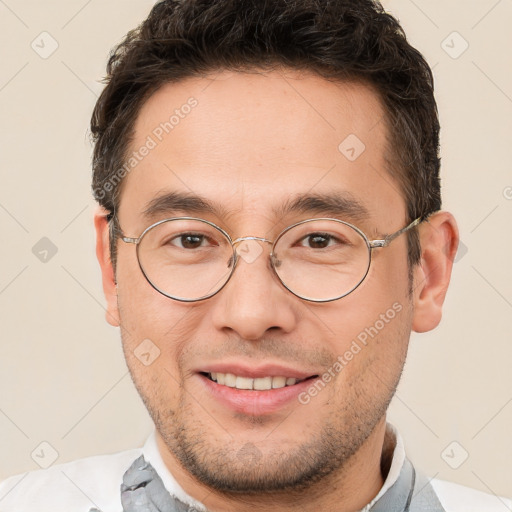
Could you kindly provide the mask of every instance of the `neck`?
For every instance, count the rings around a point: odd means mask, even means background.
[[[389,439],[385,439],[386,424],[384,416],[361,447],[338,472],[333,473],[308,489],[297,492],[291,490],[268,493],[227,495],[216,491],[198,481],[184,469],[169,451],[157,431],[157,442],[159,451],[168,470],[187,494],[203,504],[209,511],[236,512],[253,512],[256,506],[269,512],[281,512],[295,510],[310,512],[320,510],[342,512],[358,512],[376,496],[383,485],[390,464],[381,464],[383,452],[389,452]],[[387,472],[383,476],[381,467]]]

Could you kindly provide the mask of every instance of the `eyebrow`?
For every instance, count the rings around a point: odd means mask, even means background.
[[[294,213],[303,214],[317,214],[330,217],[361,221],[369,218],[370,214],[367,208],[349,192],[333,193],[319,194],[300,194],[289,199],[282,205],[273,208],[274,215],[278,218],[289,216]],[[212,214],[221,218],[228,216],[228,212],[224,205],[193,194],[173,191],[156,197],[147,203],[143,212],[144,218],[150,220],[162,215],[172,215],[180,212],[198,214]]]
[[[225,214],[225,208],[219,203],[214,202],[193,194],[177,192],[171,192],[156,197],[147,203],[145,208],[142,213],[145,219],[152,219],[163,214],[174,214],[180,212],[184,212],[198,214],[210,213],[211,214],[221,215]]]
[[[302,194],[288,200],[285,204],[274,210],[277,216],[283,217],[292,213],[302,213],[323,215],[329,217],[360,221],[367,220],[370,216],[369,210],[349,192],[331,192],[333,193],[315,194]]]

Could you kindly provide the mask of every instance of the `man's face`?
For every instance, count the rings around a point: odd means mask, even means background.
[[[297,297],[285,289],[271,270],[267,243],[253,262],[241,257],[230,281],[217,295],[199,302],[185,303],[166,298],[149,285],[138,266],[135,245],[119,242],[116,274],[118,301],[111,314],[119,317],[125,356],[133,379],[155,423],[168,460],[175,460],[202,482],[220,490],[253,491],[304,487],[335,470],[345,468],[352,455],[384,424],[384,414],[400,376],[406,354],[413,312],[409,289],[406,236],[401,236],[385,249],[374,249],[370,271],[365,281],[350,295],[329,303],[311,303]],[[285,227],[308,218],[332,216],[318,211],[292,211],[280,216],[275,212],[299,196],[345,196],[359,202],[369,213],[356,219],[340,212],[337,217],[357,225],[371,240],[393,232],[406,225],[406,208],[398,186],[386,171],[385,156],[386,133],[382,108],[374,91],[359,84],[334,84],[315,76],[291,72],[259,74],[223,73],[207,79],[194,79],[163,87],[144,104],[137,121],[131,152],[147,144],[149,135],[157,143],[124,179],[118,216],[124,235],[137,238],[151,223],[174,216],[199,216],[225,229],[232,237],[255,236],[273,240]],[[282,389],[242,391],[210,380],[211,371],[250,378],[281,377],[308,379]],[[217,211],[160,210],[150,219],[142,213],[155,198],[172,193],[198,196],[215,206]],[[192,96],[198,105],[181,110],[180,120],[169,133],[154,131]],[[142,347],[156,346],[161,354],[148,366],[137,357]]]

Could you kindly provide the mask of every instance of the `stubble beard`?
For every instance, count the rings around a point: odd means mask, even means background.
[[[155,425],[169,452],[185,470],[206,486],[218,492],[233,496],[273,494],[296,492],[297,497],[331,475],[341,477],[350,467],[351,459],[374,431],[379,422],[383,419],[400,380],[407,352],[407,343],[401,353],[397,355],[396,368],[387,383],[374,377],[371,364],[344,386],[345,396],[339,407],[335,409],[302,440],[297,442],[287,436],[279,437],[279,429],[294,421],[293,410],[281,425],[273,425],[271,419],[237,416],[224,432],[220,423],[208,415],[186,388],[184,376],[180,374],[179,396],[178,405],[173,409],[166,390],[169,386],[159,379],[166,378],[165,370],[160,376],[154,374],[148,382],[138,378],[136,369],[141,366],[125,352],[131,377]],[[251,428],[256,432],[255,441],[237,440],[235,424]],[[406,333],[407,324],[393,334],[401,339]],[[297,403],[297,408],[308,407]],[[334,395],[329,400],[337,400]]]
[[[155,394],[152,399],[147,392],[135,384],[158,431],[170,453],[178,460],[182,467],[204,485],[221,493],[236,495],[250,495],[266,493],[301,492],[309,490],[320,481],[333,474],[342,475],[352,457],[366,441],[385,414],[396,385],[379,402],[363,408],[363,414],[352,405],[336,411],[305,440],[298,444],[292,443],[280,450],[279,443],[271,443],[272,437],[278,435],[279,427],[267,437],[259,431],[258,438],[264,438],[263,442],[238,442],[226,433],[222,438],[216,438],[212,432],[221,427],[191,399],[187,402],[188,392],[181,385],[179,405],[172,411],[165,402],[155,404]],[[293,420],[293,412],[284,422]],[[339,421],[339,417],[344,418],[344,423]]]

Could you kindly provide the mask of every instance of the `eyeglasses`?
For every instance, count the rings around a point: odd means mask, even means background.
[[[314,302],[327,302],[340,299],[355,290],[364,280],[369,272],[373,249],[386,247],[396,238],[421,222],[421,216],[408,225],[383,239],[371,240],[358,228],[344,221],[332,218],[322,218],[303,220],[284,229],[274,241],[259,237],[249,236],[232,239],[226,231],[209,221],[193,217],[176,217],[159,221],[145,229],[138,238],[127,237],[120,233],[122,242],[136,244],[136,252],[140,269],[151,286],[166,297],[183,302],[196,302],[212,297],[224,287],[232,276],[240,257],[250,263],[264,251],[259,243],[271,244],[270,259],[271,267],[284,287],[299,298]]]

